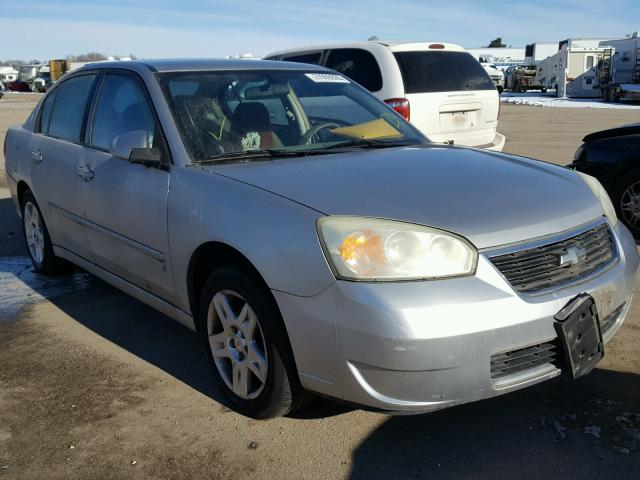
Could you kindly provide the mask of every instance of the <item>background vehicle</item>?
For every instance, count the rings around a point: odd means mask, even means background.
[[[8,90],[26,92],[33,91],[33,83],[36,78],[42,65],[32,64],[34,65],[24,65],[19,68],[17,79],[12,82],[7,82],[5,86]]]
[[[573,163],[569,167],[596,177],[602,184],[608,192],[615,207],[619,218],[624,222],[636,238],[640,238],[640,123],[592,133],[584,137],[584,142],[576,151]]]
[[[603,99],[608,102],[614,102],[624,99],[636,100],[640,98],[640,32],[635,32],[625,39],[602,41],[598,44],[604,49],[597,66],[597,85],[600,89]]]
[[[481,62],[481,64],[492,80],[498,91],[498,93],[502,93],[504,89],[505,85],[505,75],[503,70],[499,68],[494,64],[489,63]]]
[[[271,53],[264,58],[321,65],[337,70],[359,83],[398,112],[424,133],[431,141],[496,150],[502,150],[506,138],[497,131],[499,108],[499,96],[492,80],[476,59],[457,45],[440,43],[394,43],[375,41],[310,47]]]
[[[536,78],[537,67],[534,65],[517,65],[509,68],[506,72],[506,78],[505,83],[506,89],[516,93],[526,92],[530,90],[540,90],[545,94],[547,89],[546,86],[539,82]]]

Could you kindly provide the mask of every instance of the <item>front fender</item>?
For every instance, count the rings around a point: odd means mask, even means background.
[[[335,281],[322,251],[316,231],[316,221],[323,214],[285,198],[247,184],[196,168],[182,168],[176,167],[171,173],[168,213],[168,224],[170,244],[170,255],[174,271],[177,296],[184,311],[190,311],[187,279],[189,262],[192,254],[201,245],[208,242],[218,242],[226,244],[237,250],[247,258],[262,276],[270,289],[299,296],[314,296]]]

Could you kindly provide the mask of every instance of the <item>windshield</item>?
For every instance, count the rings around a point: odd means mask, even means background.
[[[332,72],[274,71],[258,70],[254,71],[183,72],[160,74],[160,82],[186,146],[194,161],[237,156],[254,152],[315,154],[332,151],[341,146],[352,148],[427,144],[426,138],[391,109],[344,76]]]

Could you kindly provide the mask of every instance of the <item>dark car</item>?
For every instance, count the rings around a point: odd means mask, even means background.
[[[583,144],[577,150],[574,156],[574,161],[569,167],[597,178],[607,190],[615,207],[618,216],[627,226],[636,238],[640,238],[640,123],[636,123],[611,129],[595,132],[584,137]]]

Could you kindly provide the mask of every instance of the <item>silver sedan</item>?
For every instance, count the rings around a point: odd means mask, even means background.
[[[343,75],[319,67],[276,62],[204,61],[113,62],[89,65],[66,76],[50,90],[26,122],[8,131],[5,147],[9,185],[24,226],[28,249],[36,270],[50,275],[74,263],[200,333],[216,380],[236,410],[259,419],[288,413],[314,392],[383,411],[424,412],[498,395],[559,376],[583,377],[595,366],[629,311],[639,263],[634,240],[618,219],[607,195],[595,178],[531,159],[431,143],[393,111]]]

